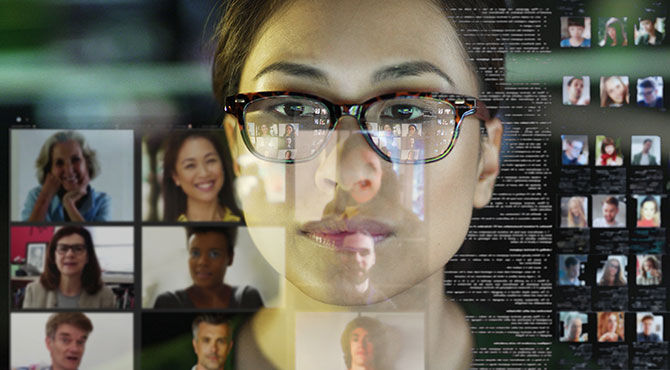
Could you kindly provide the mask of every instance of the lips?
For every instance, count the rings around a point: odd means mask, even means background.
[[[207,192],[214,190],[216,181],[214,180],[210,180],[212,181],[209,181],[197,183],[193,186],[199,190]]]
[[[78,185],[80,181],[79,180],[78,176],[72,175],[74,176],[61,176],[61,182],[65,184],[74,185]]]
[[[194,276],[198,279],[210,279],[213,275],[213,273],[208,271],[196,270]]]
[[[358,233],[372,237],[375,245],[394,235],[391,227],[384,223],[372,220],[362,219],[352,219],[346,220],[331,218],[319,221],[307,222],[300,227],[301,234],[311,240],[326,248],[344,251],[351,251],[356,252],[358,248],[350,246],[345,247],[343,241],[347,237]]]

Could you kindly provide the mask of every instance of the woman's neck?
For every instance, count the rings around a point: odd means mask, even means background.
[[[80,294],[82,290],[81,275],[72,276],[68,275],[61,275],[59,285],[59,289],[62,294],[66,296],[76,296]]]
[[[187,289],[187,293],[196,306],[211,307],[219,307],[228,306],[229,300],[229,287],[222,283],[221,284],[208,287],[203,287],[192,285]]]
[[[416,329],[426,341],[423,351],[426,355],[425,368],[448,368],[452,369],[467,368],[471,359],[471,340],[469,328],[460,307],[444,295],[444,285],[443,270],[441,269],[425,280],[402,293],[383,301],[369,305],[355,306],[338,306],[316,301],[285,280],[285,304],[283,308],[261,310],[253,318],[250,325],[244,328],[251,330],[245,340],[252,340],[262,354],[275,366],[281,368],[295,368],[295,349],[296,317],[305,312],[369,312],[383,318],[385,313],[403,313],[423,315],[423,325]],[[240,360],[241,367],[245,364],[244,356]],[[276,338],[285,338],[280,344]]]
[[[189,221],[217,221],[223,219],[223,208],[216,202],[199,202],[188,198],[187,203],[186,216]]]

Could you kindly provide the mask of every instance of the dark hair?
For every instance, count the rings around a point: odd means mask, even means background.
[[[608,196],[603,202],[604,205],[606,203],[612,205],[618,208],[619,204],[619,202],[617,198],[613,196]]]
[[[227,249],[228,257],[232,259],[234,252],[234,247],[236,243],[237,235],[237,227],[233,226],[220,226],[216,227],[210,226],[200,226],[196,227],[186,227],[187,239],[188,241],[194,235],[198,234],[211,233],[209,232],[223,234],[227,243]],[[188,249],[188,243],[187,246]]]
[[[240,212],[236,204],[233,193],[233,189],[234,175],[232,169],[232,161],[228,147],[225,138],[217,132],[188,130],[172,133],[166,141],[163,165],[164,221],[176,221],[180,215],[186,213],[187,205],[187,197],[183,190],[175,184],[172,176],[175,172],[177,157],[185,141],[192,138],[203,138],[209,141],[213,145],[219,156],[222,163],[224,179],[223,185],[218,195],[219,204],[229,208],[233,214],[240,216]]]
[[[659,268],[659,263],[658,259],[654,256],[648,256],[644,259],[643,263],[643,267],[646,262],[646,261],[650,261],[653,267],[653,269],[658,270]]]
[[[572,86],[570,85],[574,82],[572,81],[578,80],[582,80],[583,83],[583,79],[579,77],[573,77],[568,81],[567,86]]]
[[[55,254],[57,245],[60,239],[67,236],[75,234],[79,235],[83,238],[87,253],[88,260],[83,269],[81,280],[83,289],[89,294],[95,294],[104,286],[101,277],[101,269],[96,255],[94,246],[91,235],[84,227],[78,226],[65,226],[60,229],[54,234],[49,243],[47,257],[44,271],[40,277],[40,283],[48,290],[54,290],[58,289],[61,275],[56,264]]]
[[[578,26],[583,28],[585,27],[585,23],[584,18],[576,17],[570,17],[567,19],[567,23],[568,27],[573,26]]]
[[[351,333],[357,328],[362,328],[366,330],[374,345],[374,358],[375,368],[388,368],[382,364],[386,359],[386,353],[384,353],[386,348],[386,329],[383,323],[374,318],[365,316],[359,316],[349,322],[342,333],[340,342],[345,363],[348,369],[349,367],[350,369],[352,360],[350,343],[351,339]]]
[[[657,16],[645,15],[643,16],[639,17],[639,21],[641,22],[645,20],[651,21],[652,25],[656,25],[655,24],[657,20]]]
[[[80,312],[61,312],[52,314],[47,321],[45,329],[47,337],[54,338],[59,326],[65,324],[71,325],[89,334],[93,329],[92,323],[86,315]]]
[[[224,13],[216,26],[213,41],[215,50],[212,68],[213,90],[217,101],[223,106],[226,97],[238,93],[242,70],[248,56],[260,30],[270,18],[284,7],[290,5],[293,1],[279,0],[230,0],[223,9]],[[505,8],[505,3],[501,0],[427,0],[442,10],[449,21],[455,28],[464,47],[468,44],[486,44],[491,45],[499,42],[489,31],[493,27],[485,22],[477,22],[462,24],[454,21],[454,17],[449,13],[450,9],[459,8],[477,9],[488,8]],[[499,90],[498,86],[491,86],[489,81],[482,81],[480,71],[500,69],[504,64],[504,53],[500,52],[494,57],[478,57],[476,52],[468,51],[471,63],[482,87],[488,91]],[[488,54],[494,47],[487,48],[481,53]],[[467,43],[461,39],[467,34]],[[479,29],[472,29],[473,25]]]
[[[627,46],[627,36],[625,31],[623,22],[620,19],[612,17],[606,22],[605,26],[604,39],[604,46]],[[615,41],[615,40],[611,38],[608,32],[607,33],[607,28],[612,28],[615,30],[616,40],[616,45],[609,45]]]
[[[221,314],[204,314],[196,316],[192,323],[192,331],[194,339],[197,337],[198,327],[200,323],[205,323],[213,325],[227,325],[231,331],[231,336],[232,334],[233,324],[231,315]]]
[[[648,314],[644,316],[643,316],[641,320],[639,321],[643,322],[647,320],[652,320],[653,322],[654,318],[652,315]]]
[[[566,268],[570,268],[571,266],[576,265],[579,263],[578,259],[572,256],[566,258],[564,262]]]
[[[654,88],[655,90],[656,86],[655,83],[650,79],[644,79],[640,84],[640,88]]]

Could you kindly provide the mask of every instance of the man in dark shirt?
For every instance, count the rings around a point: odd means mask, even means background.
[[[652,328],[654,321],[653,316],[648,314],[643,317],[641,321],[643,326],[643,331],[637,334],[637,342],[662,342],[658,334],[652,332]]]

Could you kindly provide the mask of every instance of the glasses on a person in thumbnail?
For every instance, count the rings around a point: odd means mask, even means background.
[[[482,122],[490,119],[487,107],[476,98],[466,96],[436,92],[399,92],[382,95],[368,100],[361,104],[338,105],[313,95],[291,92],[254,92],[234,95],[226,98],[225,111],[237,117],[244,141],[248,149],[259,158],[272,162],[289,163],[309,161],[318,155],[325,146],[330,135],[336,127],[340,118],[347,115],[356,117],[361,132],[372,149],[384,159],[391,162],[415,164],[435,162],[447,156],[455,145],[463,119],[472,114]],[[288,160],[283,152],[289,149],[292,154]]]
[[[65,255],[70,250],[72,250],[74,254],[79,255],[80,255],[86,251],[86,246],[82,244],[75,244],[71,245],[67,244],[57,244],[56,248],[56,252],[60,255]]]

